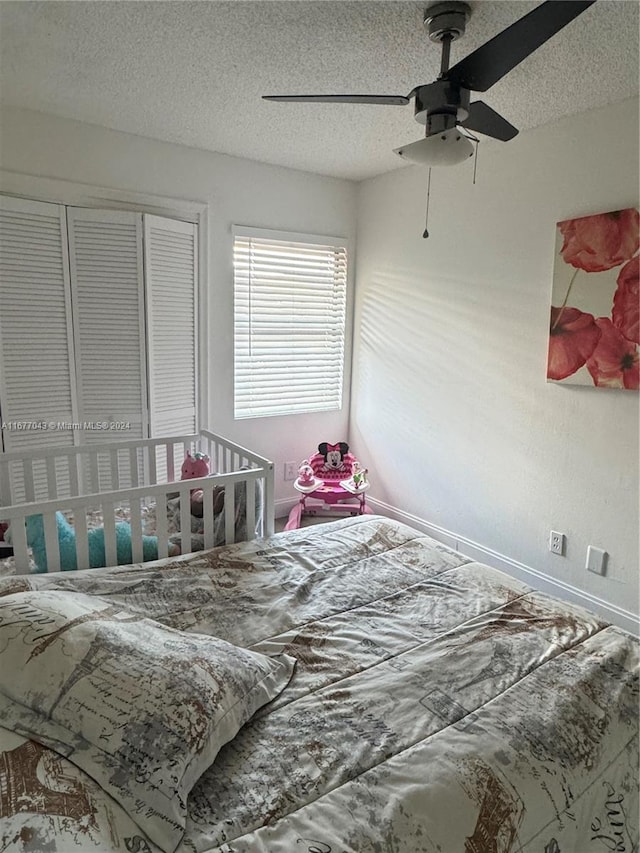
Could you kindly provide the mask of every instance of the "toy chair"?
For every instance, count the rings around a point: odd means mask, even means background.
[[[318,452],[301,464],[294,487],[301,495],[299,502],[294,506],[289,515],[285,530],[299,529],[304,514],[315,515],[320,511],[328,513],[340,513],[350,515],[369,514],[373,512],[366,504],[365,494],[369,487],[367,472],[350,452],[347,444],[343,441],[333,445],[323,441],[318,447]]]

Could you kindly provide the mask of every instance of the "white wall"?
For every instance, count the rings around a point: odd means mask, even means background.
[[[345,385],[345,404],[341,412],[233,421],[233,296],[231,224],[240,224],[273,229],[353,238],[355,233],[356,187],[353,183],[270,166],[246,160],[165,143],[25,110],[4,109],[0,117],[0,165],[4,170],[108,188],[207,202],[209,227],[209,414],[202,424],[276,461],[276,499],[285,499],[295,494],[290,484],[283,481],[283,462],[291,459],[298,462],[315,450],[319,441],[346,439],[348,428],[348,370]]]
[[[428,239],[423,240],[427,172],[414,165],[362,183],[359,190],[357,269],[351,432],[353,449],[371,469],[372,496],[445,531],[472,555],[492,556],[514,569],[529,567],[542,575],[627,611],[638,611],[638,393],[551,384],[545,382],[548,326],[556,221],[638,204],[638,102],[629,101],[520,134],[511,143],[484,142],[480,145],[477,184],[472,186],[472,161],[449,170],[433,170]],[[588,544],[604,548],[610,555],[606,578],[588,573],[584,566]],[[566,557],[554,556],[546,548],[550,529],[567,534]]]
[[[433,174],[429,240],[421,240],[427,173],[411,166],[362,184],[358,190],[353,184],[164,143],[26,111],[5,109],[0,117],[0,164],[3,169],[97,186],[202,201],[209,204],[210,427],[275,459],[278,498],[288,498],[292,488],[282,482],[282,461],[302,459],[321,439],[335,440],[347,436],[348,412],[234,422],[232,404],[232,274],[229,230],[232,223],[352,237],[358,220],[356,344],[350,443],[371,471],[373,497],[447,532],[468,551],[504,556],[510,566],[524,566],[625,610],[638,611],[638,394],[545,383],[548,318],[556,220],[638,203],[638,104],[628,102],[524,133],[508,144],[482,142],[477,186],[471,186],[471,164]],[[605,579],[583,569],[587,544],[605,548],[611,556]],[[568,535],[567,557],[551,556],[545,547],[551,527]]]

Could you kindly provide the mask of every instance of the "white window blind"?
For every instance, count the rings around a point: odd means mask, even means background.
[[[347,271],[347,250],[344,240],[234,227],[235,363],[235,418],[246,418],[341,409],[342,399]]]

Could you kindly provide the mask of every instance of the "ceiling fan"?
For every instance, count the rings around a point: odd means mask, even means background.
[[[426,125],[426,138],[394,150],[402,158],[428,166],[457,164],[473,154],[471,139],[478,140],[468,132],[473,131],[504,141],[512,139],[519,131],[482,100],[470,101],[471,92],[484,92],[596,1],[594,0],[547,0],[453,66],[449,67],[451,42],[463,35],[472,9],[467,3],[456,0],[446,0],[431,5],[425,10],[424,23],[430,39],[442,45],[440,74],[434,82],[416,87],[407,95],[263,95],[264,100],[290,102],[407,105],[414,98],[415,120]]]

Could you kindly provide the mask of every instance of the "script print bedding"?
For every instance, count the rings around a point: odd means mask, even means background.
[[[63,575],[0,579],[0,595],[27,589],[61,590],[98,596],[178,630],[207,634],[266,655],[285,654],[297,660],[294,674],[285,690],[256,713],[203,774],[187,800],[186,834],[177,848],[180,853],[464,853],[635,851],[638,845],[638,648],[636,640],[579,608],[553,600],[495,570],[473,562],[401,524],[369,516],[322,525],[172,561]],[[0,852],[157,851],[130,815],[103,793],[93,780],[63,757],[15,733],[0,729]]]

